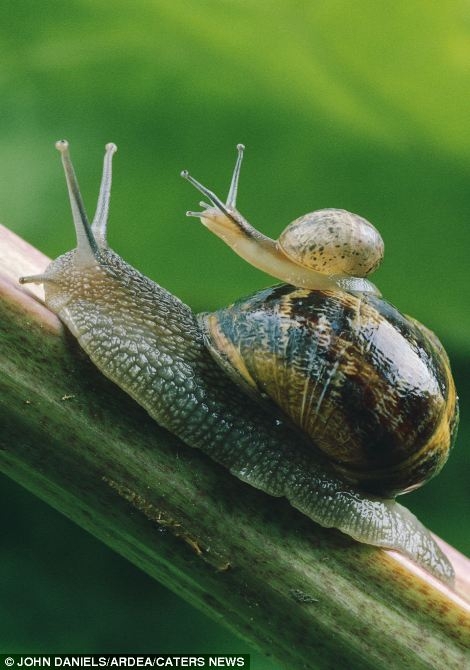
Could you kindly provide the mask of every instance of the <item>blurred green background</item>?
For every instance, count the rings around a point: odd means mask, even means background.
[[[458,443],[444,472],[423,490],[407,496],[406,502],[430,528],[466,553],[470,552],[469,359],[470,305],[470,5],[469,1],[373,0],[288,1],[210,0],[191,3],[178,0],[134,0],[2,1],[0,9],[0,220],[53,257],[74,246],[74,238],[62,170],[53,142],[67,137],[90,215],[97,195],[104,143],[117,142],[110,234],[111,245],[133,264],[199,310],[215,308],[274,281],[245,264],[192,219],[185,219],[185,209],[196,209],[199,196],[178,174],[184,167],[222,196],[228,187],[237,141],[247,146],[239,196],[239,208],[253,224],[274,237],[299,214],[323,207],[341,207],[364,215],[380,229],[386,242],[386,260],[374,279],[388,299],[436,331],[449,351],[461,396],[462,422]],[[0,601],[0,650],[4,652],[160,652],[250,651],[247,644],[211,622],[4,477],[0,489],[1,544]],[[252,668],[263,670],[276,665],[255,654]]]

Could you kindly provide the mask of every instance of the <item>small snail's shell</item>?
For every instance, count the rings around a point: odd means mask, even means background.
[[[337,293],[313,291],[282,285],[258,292],[254,296],[201,318],[208,344],[217,360],[231,376],[275,403],[289,419],[306,432],[339,472],[359,487],[383,496],[394,495],[418,487],[438,472],[446,461],[456,428],[458,415],[455,390],[446,355],[436,337],[416,322],[405,317],[387,302],[375,296],[359,297],[342,292]]]
[[[323,209],[312,212],[300,217],[287,226],[279,238],[278,245],[287,256],[299,264],[329,275],[349,275],[357,277],[365,277],[377,268],[383,258],[384,248],[383,240],[375,227],[362,217],[341,209]]]

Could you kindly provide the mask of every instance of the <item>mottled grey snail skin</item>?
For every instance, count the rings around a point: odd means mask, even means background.
[[[106,243],[106,227],[111,185],[111,158],[117,147],[109,143],[106,147],[103,176],[95,219],[89,225],[69,156],[67,141],[57,143],[64,165],[77,237],[77,247],[52,262],[43,275],[22,278],[22,282],[44,283],[46,304],[61,318],[99,369],[143,406],[157,422],[178,436],[188,445],[199,448],[242,480],[274,496],[284,496],[298,509],[323,526],[336,528],[364,543],[398,550],[444,581],[452,583],[453,569],[427,530],[409,511],[392,500],[367,495],[348,483],[331,468],[326,458],[316,451],[308,440],[275,413],[268,412],[228,378],[208,351],[197,319],[188,306],[123,261]]]

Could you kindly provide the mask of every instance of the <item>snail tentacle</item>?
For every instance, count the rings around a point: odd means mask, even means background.
[[[111,193],[112,177],[112,159],[114,154],[117,150],[117,146],[113,143],[108,143],[105,147],[105,153],[102,178],[96,211],[91,227],[96,241],[100,248],[107,248],[106,231]]]
[[[85,208],[69,152],[69,144],[67,140],[58,140],[55,145],[57,150],[60,152],[67,185],[72,213],[77,238],[76,261],[84,266],[95,264],[98,253],[98,246],[89,223]]]

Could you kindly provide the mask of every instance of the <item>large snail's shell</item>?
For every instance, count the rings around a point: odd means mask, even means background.
[[[254,391],[273,400],[286,416],[310,436],[313,442],[348,480],[379,495],[388,496],[416,488],[438,472],[446,460],[454,436],[458,418],[456,394],[446,355],[437,338],[418,323],[405,317],[386,301],[374,296],[360,297],[341,292],[336,293],[313,291],[283,285],[262,291],[229,307],[200,317],[208,345],[217,361],[235,378]]]
[[[278,245],[287,256],[302,265],[328,275],[339,275],[343,274],[359,277],[365,277],[378,267],[383,257],[384,247],[382,238],[376,228],[364,218],[341,209],[321,209],[307,214],[297,219],[287,226],[279,238]]]

